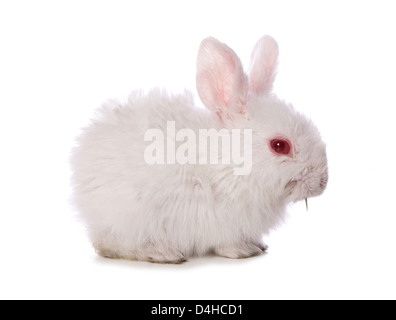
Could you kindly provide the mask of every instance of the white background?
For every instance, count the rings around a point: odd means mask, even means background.
[[[396,223],[395,194],[396,22],[394,1],[202,1],[82,1],[15,1],[0,2],[0,298],[102,299],[343,299],[396,298]],[[165,86],[172,92],[181,92],[186,88],[195,92],[195,58],[200,41],[206,36],[214,36],[234,48],[246,66],[255,41],[264,34],[270,34],[278,40],[280,48],[280,65],[274,91],[314,120],[328,145],[330,181],[324,196],[310,200],[309,213],[301,202],[291,207],[288,222],[266,238],[270,250],[267,255],[246,260],[231,260],[213,257],[194,259],[183,265],[157,265],[139,262],[105,260],[96,256],[75,213],[67,202],[70,193],[68,155],[80,128],[86,124],[96,108],[108,98],[125,98],[132,89]]]

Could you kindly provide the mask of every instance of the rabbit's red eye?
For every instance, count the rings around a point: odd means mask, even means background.
[[[291,147],[289,142],[283,139],[274,139],[270,141],[270,144],[271,148],[275,153],[283,155],[287,155],[290,153]]]

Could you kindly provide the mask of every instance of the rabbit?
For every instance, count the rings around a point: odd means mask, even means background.
[[[279,99],[272,91],[278,64],[278,43],[270,36],[266,35],[259,39],[252,52],[249,72],[245,73],[240,60],[231,48],[212,37],[203,40],[198,51],[196,83],[198,94],[206,109],[195,104],[192,93],[172,95],[163,90],[154,89],[146,93],[134,90],[125,103],[110,100],[101,107],[89,125],[83,129],[71,154],[73,202],[87,228],[88,234],[97,253],[108,258],[179,264],[191,258],[210,254],[233,259],[246,258],[263,254],[267,248],[262,238],[284,220],[288,205],[324,193],[328,180],[326,147],[317,128],[310,119],[295,110],[293,106]],[[251,167],[249,173],[236,175],[234,171],[241,163],[213,163],[147,163],[144,155],[150,143],[145,137],[148,130],[159,130],[165,134],[170,120],[178,131],[187,128],[198,135],[200,129],[230,130],[239,129],[245,135],[251,131]],[[168,146],[172,143],[172,137],[165,137]]]

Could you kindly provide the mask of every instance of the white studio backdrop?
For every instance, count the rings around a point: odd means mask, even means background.
[[[75,299],[343,299],[396,298],[396,256],[395,161],[395,141],[396,26],[394,1],[229,1],[15,1],[0,2],[0,251],[0,299]],[[125,99],[133,89],[163,87],[175,93],[191,90],[195,96],[195,60],[200,41],[207,36],[213,36],[231,46],[247,66],[254,43],[264,34],[271,34],[280,45],[280,63],[274,91],[310,117],[317,124],[328,146],[330,177],[328,188],[323,196],[310,200],[310,210],[305,212],[305,204],[299,203],[291,207],[288,221],[266,238],[271,251],[265,256],[237,261],[213,257],[194,259],[183,265],[159,265],[137,262],[106,260],[96,256],[75,213],[67,202],[70,194],[68,157],[76,136],[97,108],[108,98]]]

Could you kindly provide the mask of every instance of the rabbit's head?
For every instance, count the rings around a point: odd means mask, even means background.
[[[272,198],[287,202],[300,200],[310,197],[320,195],[326,187],[328,179],[326,148],[316,127],[309,119],[295,110],[291,105],[284,102],[271,93],[278,63],[278,46],[275,40],[269,36],[264,36],[257,43],[252,53],[250,70],[247,76],[244,71],[240,60],[233,50],[226,45],[213,38],[207,38],[202,42],[199,52],[197,64],[197,89],[200,97],[205,106],[217,115],[226,128],[252,129],[253,135],[253,166],[251,174],[265,186],[265,190]]]

